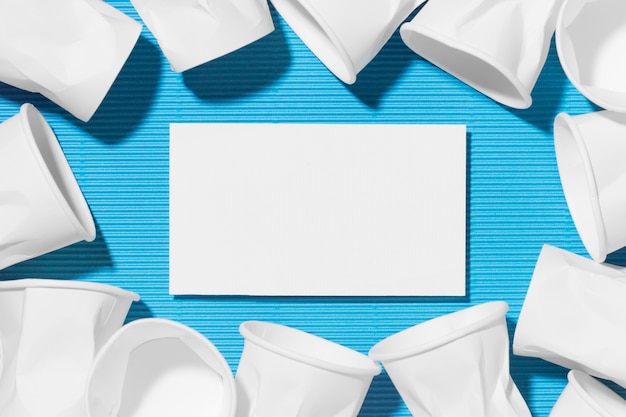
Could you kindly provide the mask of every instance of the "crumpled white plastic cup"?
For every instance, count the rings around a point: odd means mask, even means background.
[[[605,109],[620,112],[626,112],[626,63],[624,56],[626,45],[626,3],[622,0],[567,0],[561,9],[557,21],[555,39],[558,57],[568,78],[581,94],[597,105]]]
[[[0,2],[0,81],[18,88],[41,94],[83,121],[88,121],[98,108],[115,80],[139,38],[142,25],[102,0],[22,0],[15,2]]]
[[[554,143],[561,183],[571,215],[583,244],[593,259],[602,263],[608,254],[626,246],[626,169],[622,156],[626,154],[626,114],[607,111],[601,111],[572,117],[566,113],[557,114],[554,124]]]
[[[248,417],[355,417],[359,412],[373,377],[381,372],[380,366],[363,354],[330,341],[294,328],[272,323],[256,321],[248,321],[240,324],[240,332],[245,339],[243,350],[235,378],[238,396],[237,417]]]
[[[571,370],[568,374],[568,383],[557,400],[549,416],[552,417],[617,417],[626,416],[626,400],[599,381],[581,371],[575,370]]]
[[[0,269],[72,244],[82,240],[93,241],[96,233],[95,224],[88,206],[54,133],[40,112],[32,104],[23,104],[18,114],[4,121],[0,125]]]
[[[532,105],[531,93],[547,58],[551,40],[556,24],[556,17],[562,0],[430,0],[410,22],[403,24],[400,30],[401,37],[407,46],[419,55],[493,100],[512,108],[525,109]]]
[[[274,27],[267,0],[219,0],[215,1],[197,0],[130,0],[147,26],[156,38],[161,49],[174,71],[182,72],[227,54],[256,41],[272,32]]]
[[[513,351],[515,355],[537,357],[569,369],[582,370],[590,375],[613,381],[626,388],[626,362],[624,358],[623,347],[626,343],[626,273],[614,266],[600,263],[549,245],[544,245],[539,256],[517,323],[513,340]]]
[[[353,84],[356,80],[357,74],[374,58],[391,37],[400,24],[425,0],[309,0],[271,0],[272,4],[281,16],[304,43],[333,74],[346,84]]]
[[[109,338],[107,342],[97,354],[87,380],[86,389],[87,417],[170,417],[174,416],[189,417],[234,417],[236,402],[236,392],[232,372],[222,355],[212,343],[197,331],[181,323],[166,319],[148,318],[133,321],[125,325]]]
[[[86,380],[96,354],[110,336],[121,327],[133,302],[139,299],[137,294],[110,285],[86,282],[42,279],[26,279],[0,282],[0,415],[4,417],[85,417],[84,393]]]
[[[531,417],[530,411],[510,375],[509,366],[509,341],[505,315],[509,307],[504,301],[494,301],[477,305],[429,320],[390,336],[374,345],[369,352],[370,358],[380,361],[393,383],[414,417],[436,417],[459,416],[484,417]]]

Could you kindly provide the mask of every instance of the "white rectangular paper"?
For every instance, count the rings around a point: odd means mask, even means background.
[[[170,129],[170,294],[287,295],[334,295],[461,296],[465,294],[466,188],[466,132],[462,125],[314,124],[171,124]]]

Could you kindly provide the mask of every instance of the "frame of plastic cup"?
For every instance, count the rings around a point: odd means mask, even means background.
[[[84,417],[85,409],[84,396],[85,386],[95,355],[113,333],[122,326],[133,301],[137,301],[140,297],[133,292],[105,284],[65,280],[35,279],[22,279],[0,282],[0,390],[0,414],[4,417]]]
[[[32,104],[23,104],[19,113],[0,124],[0,194],[3,202],[0,206],[0,269],[72,244],[82,240],[91,241],[95,240],[96,230],[92,215],[55,134],[40,112]]]

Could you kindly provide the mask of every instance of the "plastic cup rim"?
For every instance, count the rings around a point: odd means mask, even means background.
[[[567,113],[561,112],[555,117],[555,124],[559,122],[564,123],[571,132],[583,163],[585,173],[587,190],[590,196],[591,209],[596,232],[596,236],[598,244],[598,251],[590,251],[585,241],[583,243],[594,260],[601,262],[605,260],[607,255],[606,238],[607,237],[601,210],[597,185],[590,158],[586,144],[578,126],[573,117]]]
[[[248,341],[260,347],[284,357],[319,368],[338,373],[349,375],[368,376],[372,377],[380,373],[382,370],[380,366],[365,355],[361,353],[334,342],[306,332],[298,329],[275,323],[253,320],[242,322],[239,328],[240,334]],[[260,324],[270,326],[301,335],[319,343],[324,343],[342,350],[350,352],[364,362],[371,362],[371,366],[367,367],[354,367],[340,364],[320,359],[288,349],[283,348],[261,337],[248,328],[254,324]]]
[[[479,304],[460,310],[430,319],[391,335],[374,345],[368,355],[373,359],[382,362],[399,360],[425,353],[472,333],[504,317],[508,309],[508,304],[503,301],[493,301]],[[383,349],[385,345],[391,344],[393,348],[394,339],[422,329],[424,325],[431,325],[455,319],[457,317],[473,313],[483,309],[493,309],[488,314],[463,326],[459,327],[440,337],[420,343],[420,342],[405,347],[401,347],[397,350],[386,351],[378,351]]]
[[[14,280],[0,281],[0,292],[7,291],[14,291],[37,288],[60,289],[73,289],[106,293],[117,297],[129,299],[137,302],[140,298],[137,293],[108,284],[85,281],[46,279],[42,278],[24,278]]]
[[[602,383],[596,379],[580,370],[569,370],[567,377],[569,383],[576,392],[582,397],[585,402],[603,417],[614,417],[606,411],[591,395],[585,388],[583,385],[584,379],[587,379],[589,383],[598,384]]]

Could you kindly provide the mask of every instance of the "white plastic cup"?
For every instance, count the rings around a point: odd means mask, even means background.
[[[620,112],[626,112],[626,62],[623,57],[626,46],[626,4],[623,0],[567,0],[560,11],[556,27],[555,42],[560,62],[566,75],[579,92],[592,102],[605,109]]]
[[[512,108],[523,109],[530,107],[532,103],[531,93],[547,58],[552,36],[555,29],[557,12],[563,0],[430,0],[411,21],[402,25],[400,33],[405,44],[419,55],[493,100]]]
[[[91,118],[105,97],[138,40],[142,25],[101,0],[21,0],[17,2],[0,2],[0,81],[28,91],[40,93],[84,122]]]
[[[130,322],[113,334],[96,356],[86,383],[87,417],[110,417],[114,416],[135,417],[183,416],[188,417],[231,417],[235,415],[236,393],[232,372],[222,355],[212,343],[197,331],[181,323],[166,319],[146,318]]]
[[[96,354],[109,337],[122,326],[132,302],[139,299],[137,294],[109,285],[85,282],[38,279],[26,279],[0,282],[0,378],[0,416],[5,417],[85,417],[84,393],[86,380]]]
[[[348,1],[326,0],[271,0],[274,7],[286,22],[304,43],[333,74],[346,84],[353,84],[356,80],[357,74],[374,58],[391,37],[399,25],[425,0],[352,0]]]
[[[18,114],[0,123],[0,269],[83,240],[94,241],[96,232],[95,226],[91,213],[54,133],[39,111],[30,104],[23,104]]]
[[[382,364],[393,383],[414,417],[470,416],[475,417],[530,417],[530,411],[510,375],[509,366],[509,341],[505,316],[509,306],[500,300],[477,305],[432,319],[399,332],[384,339],[371,348],[369,356]]]
[[[626,246],[626,167],[622,159],[626,152],[626,114],[607,111],[601,111],[572,117],[566,113],[557,114],[554,124],[554,143],[561,183],[569,210],[583,244],[593,259],[602,263],[608,254]]]
[[[240,332],[245,338],[244,347],[235,378],[238,396],[237,417],[248,417],[354,417],[358,414],[373,377],[381,372],[380,366],[363,354],[333,342],[293,328],[277,324],[257,321],[248,321],[240,324]]]
[[[613,381],[626,388],[626,363],[622,349],[626,342],[626,273],[615,266],[600,263],[549,245],[544,245],[539,256],[517,323],[513,340],[513,351],[515,355],[537,357],[569,369],[579,369],[590,375]]]
[[[568,374],[568,383],[553,407],[549,417],[620,417],[626,415],[626,402],[623,398],[599,381],[581,371],[575,370],[571,370]]]
[[[272,32],[274,27],[267,0],[220,0],[207,2],[206,0],[132,0],[133,5],[147,26],[156,38],[161,49],[174,71],[182,72],[210,61],[234,51],[256,41]]]

